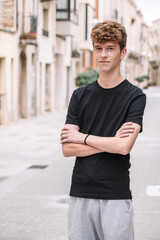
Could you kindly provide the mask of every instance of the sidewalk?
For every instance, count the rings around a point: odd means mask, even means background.
[[[59,143],[59,136],[61,128],[64,124],[66,111],[58,111],[52,114],[48,113],[44,116],[27,120],[21,120],[17,123],[9,126],[0,126],[0,223],[0,240],[67,240],[67,222],[68,194],[70,186],[71,174],[74,162],[74,158],[64,158],[62,155],[61,146]],[[147,104],[144,119],[144,132],[139,135],[131,155],[131,181],[133,197],[135,226],[135,240],[159,240],[160,233],[159,229],[160,221],[160,206],[159,202],[160,194],[160,178],[159,171],[160,163],[159,159],[160,153],[160,114],[159,110],[160,106],[160,87],[153,87],[146,90],[147,98]],[[148,189],[156,189],[156,192],[149,193]]]
[[[68,162],[63,157],[61,151],[61,146],[59,143],[59,137],[60,131],[64,124],[66,111],[58,111],[53,114],[47,114],[44,116],[28,120],[21,120],[17,123],[9,126],[0,126],[0,184],[0,240],[23,240],[67,240],[67,221],[68,193],[73,162],[72,159]]]
[[[59,139],[59,134],[65,120],[65,116],[66,112],[64,111],[56,111],[54,114],[47,113],[43,116],[40,116],[36,118],[30,119],[20,119],[17,123],[13,123],[8,126],[0,126],[0,147],[1,145],[0,152],[0,181],[11,176],[14,176],[34,163],[38,163],[45,160],[46,161],[50,155],[51,155],[60,148]]]

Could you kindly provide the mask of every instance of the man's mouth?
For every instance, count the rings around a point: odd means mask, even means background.
[[[110,63],[110,61],[99,61],[99,63],[106,64]]]

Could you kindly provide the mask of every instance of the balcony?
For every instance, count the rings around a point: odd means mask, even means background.
[[[40,2],[46,2],[51,1],[53,0],[40,0]]]
[[[57,8],[56,11],[56,16],[57,26],[56,33],[57,35],[66,36],[76,36],[78,31],[78,25],[77,27],[78,21],[78,17],[76,9],[76,0],[63,0],[62,2],[58,2]],[[72,9],[71,7],[72,5]]]
[[[48,30],[42,29],[42,35],[46,37],[49,37],[49,33]]]
[[[140,55],[137,53],[133,51],[130,51],[128,54],[128,59],[130,59],[136,61],[140,61]]]
[[[29,17],[24,17],[23,24],[23,32],[20,36],[20,44],[24,45],[29,44],[31,44],[36,45],[37,33],[37,17],[35,16],[27,16]]]
[[[153,60],[149,61],[149,62],[153,69],[158,69],[160,67],[160,63],[156,60],[151,59]]]
[[[72,50],[72,55],[71,53],[72,58],[80,58],[80,53],[75,49],[76,50]]]

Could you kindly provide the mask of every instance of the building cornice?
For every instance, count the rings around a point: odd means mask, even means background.
[[[135,0],[128,0],[128,1],[133,7],[137,8],[137,6],[134,1]]]

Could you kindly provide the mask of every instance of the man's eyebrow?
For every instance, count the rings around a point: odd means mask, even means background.
[[[94,45],[94,47],[102,47],[99,45]]]
[[[117,46],[113,45],[108,45],[105,47],[109,48],[107,47],[111,47],[115,48]],[[102,48],[103,46],[98,45],[94,45],[94,47],[98,47]]]
[[[107,45],[109,46],[105,46],[108,47],[117,47],[114,45]]]

